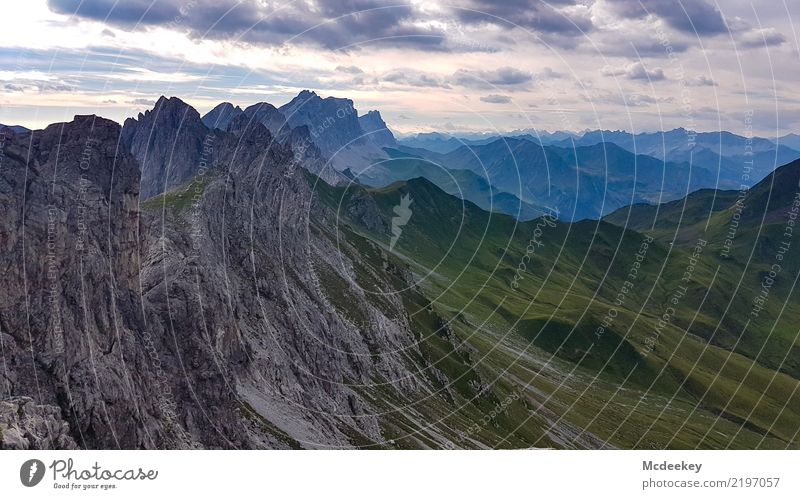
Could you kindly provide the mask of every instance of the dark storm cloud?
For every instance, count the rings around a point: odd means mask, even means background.
[[[700,35],[715,35],[728,32],[728,28],[722,14],[716,6],[703,0],[681,0],[675,1],[653,0],[611,0],[620,16],[630,18],[642,18],[648,15],[654,15],[662,19],[673,28],[682,32]]]
[[[185,2],[172,1],[130,0],[120,2],[113,0],[47,0],[48,7],[54,12],[107,22],[111,24],[118,24],[128,26],[139,24],[156,24],[169,22],[178,16],[182,16],[181,7]]]
[[[486,23],[495,24],[509,28],[516,25],[535,30],[541,33],[574,36],[579,36],[593,29],[593,25],[588,13],[582,14],[574,12],[567,12],[558,7],[575,5],[579,3],[571,0],[559,0],[546,2],[537,0],[509,0],[501,2],[493,0],[472,0],[463,3],[463,8],[454,8],[454,12],[462,22],[476,24]]]
[[[47,0],[50,9],[56,12],[104,22],[127,29],[157,26],[186,31],[196,38],[231,39],[257,44],[280,45],[289,41],[316,45],[329,49],[348,49],[363,45],[378,45],[415,48],[425,50],[446,50],[442,30],[415,26],[418,13],[406,0],[318,0],[314,2],[266,2],[227,0],[136,0],[124,2],[112,0]]]

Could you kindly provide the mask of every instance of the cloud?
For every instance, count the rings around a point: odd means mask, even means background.
[[[533,76],[530,72],[524,71],[509,67],[502,67],[494,70],[471,70],[461,69],[455,72],[451,79],[453,83],[461,86],[480,89],[485,89],[492,88],[496,86],[526,86],[533,81]]]
[[[507,96],[495,94],[491,94],[489,95],[480,97],[480,100],[487,103],[491,103],[502,104],[511,102],[511,98]]]
[[[712,36],[728,32],[726,21],[718,8],[714,5],[704,0],[682,0],[675,2],[660,0],[611,0],[614,10],[623,17],[630,18],[644,18],[651,15],[660,18],[673,28],[679,31],[700,36],[708,35]]]
[[[745,20],[737,17],[726,18],[717,7],[707,0],[681,0],[677,2],[670,2],[662,0],[610,0],[614,10],[619,15],[626,18],[645,18],[649,16],[654,16],[662,20],[671,27],[683,33],[703,37],[731,33],[735,35],[742,47],[747,48],[752,48],[781,45],[787,41],[786,37],[774,28],[757,29]]]
[[[365,72],[362,70],[358,67],[353,65],[349,66],[344,66],[340,65],[335,68],[336,71],[339,72],[350,74],[362,74]]]
[[[572,36],[581,36],[594,28],[588,7],[576,1],[570,0],[558,0],[547,2],[540,0],[508,0],[501,2],[494,0],[472,0],[464,2],[465,8],[454,9],[455,13],[462,22],[474,24],[493,24],[508,28],[519,26],[542,33]]]
[[[562,73],[558,72],[549,67],[545,67],[537,74],[537,78],[541,80],[546,79],[560,79],[566,76]]]
[[[182,2],[172,1],[155,2],[148,0],[132,0],[124,2],[118,2],[110,0],[48,0],[47,5],[54,12],[107,22],[111,24],[117,24],[129,27],[139,24],[148,25],[166,23],[182,16],[181,7]]]
[[[642,62],[635,62],[623,67],[618,67],[606,66],[601,69],[601,73],[605,76],[623,76],[631,80],[637,80],[658,81],[666,79],[663,69],[659,68],[648,69]]]
[[[718,86],[718,83],[709,77],[704,75],[700,75],[692,79],[685,82],[687,86],[699,87],[708,86]]]
[[[633,107],[647,107],[655,104],[670,103],[674,103],[674,98],[669,96],[659,97],[646,94],[632,93],[626,94],[626,93],[603,91],[596,91],[589,95],[584,95],[580,97],[585,101],[590,102],[595,106],[601,104],[606,104],[614,106],[618,106],[626,109]]]
[[[416,87],[429,87],[450,88],[450,86],[442,79],[434,75],[431,75],[410,69],[398,69],[389,72],[377,79],[381,81]]]
[[[48,7],[55,12],[97,21],[131,30],[157,26],[189,33],[191,37],[230,40],[273,46],[280,46],[290,41],[294,44],[309,44],[333,50],[353,50],[363,45],[407,47],[423,50],[447,50],[443,31],[430,25],[423,25],[417,22],[426,18],[408,0],[361,0],[290,2],[275,3],[252,0],[194,0],[187,2],[183,0],[129,0],[122,2],[111,0],[48,0]]]
[[[787,41],[785,36],[779,32],[774,28],[766,28],[762,29],[754,29],[743,32],[738,38],[741,45],[746,48],[756,48],[781,45]]]
[[[182,72],[160,72],[138,67],[125,67],[120,71],[104,75],[107,79],[115,80],[136,82],[140,81],[153,82],[179,83],[182,82],[194,82],[207,80],[211,78],[204,75],[195,75]]]

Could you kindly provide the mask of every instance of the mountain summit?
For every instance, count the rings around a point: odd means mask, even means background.
[[[375,110],[371,110],[366,114],[359,117],[359,123],[364,132],[367,133],[370,140],[380,147],[397,147],[396,139],[383,120],[379,111]]]

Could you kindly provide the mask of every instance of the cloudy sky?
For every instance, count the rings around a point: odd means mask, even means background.
[[[0,123],[39,127],[80,114],[94,113],[120,121],[146,109],[162,94],[179,96],[203,113],[224,100],[243,107],[262,100],[280,106],[306,87],[324,96],[351,97],[361,113],[378,108],[392,129],[401,133],[435,130],[453,132],[604,128],[646,131],[679,127],[747,133],[750,112],[754,132],[765,137],[800,130],[800,98],[795,90],[800,77],[800,56],[794,18],[800,19],[800,3],[795,0],[502,0],[417,1],[349,0],[262,1],[211,0],[30,0],[5,6],[0,37]]]

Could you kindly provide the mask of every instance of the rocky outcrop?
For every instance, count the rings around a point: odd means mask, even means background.
[[[68,423],[62,419],[60,407],[49,405],[38,405],[29,397],[14,397],[8,400],[0,401],[0,450],[41,450],[46,449],[69,450],[79,448],[70,434]]]

